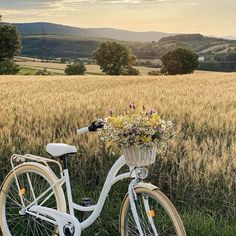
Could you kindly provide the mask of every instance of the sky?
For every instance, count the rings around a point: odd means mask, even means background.
[[[13,23],[20,22],[49,22],[86,28],[96,28],[105,27],[123,29],[142,32],[145,31],[156,31],[172,33],[201,33],[205,35],[220,36],[232,36],[236,37],[236,0],[0,0],[0,12],[3,16],[4,21]]]

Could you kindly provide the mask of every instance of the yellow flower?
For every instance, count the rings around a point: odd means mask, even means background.
[[[114,117],[109,117],[108,120],[108,122],[115,126],[116,127],[122,127],[123,121],[122,123],[122,118],[121,117],[113,116]]]
[[[160,117],[157,113],[153,113],[151,116],[151,118],[157,120],[155,121],[160,121]]]
[[[142,142],[144,143],[148,143],[152,142],[152,141],[151,137],[143,136],[141,139]]]

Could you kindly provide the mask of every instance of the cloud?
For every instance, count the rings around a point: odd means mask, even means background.
[[[121,4],[125,3],[136,4],[146,4],[161,3],[173,1],[174,0],[29,0],[25,1],[13,0],[1,0],[0,7],[4,8],[13,9],[23,9],[42,8],[47,6],[50,7],[60,5],[60,6],[65,5],[71,4],[72,5],[76,5],[85,3],[96,4]]]

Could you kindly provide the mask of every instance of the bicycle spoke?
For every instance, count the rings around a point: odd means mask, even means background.
[[[20,187],[19,191],[14,178],[6,194],[5,213],[6,211],[6,220],[10,231],[13,236],[30,236],[34,235],[41,236],[53,236],[57,235],[56,231],[57,227],[54,225],[44,220],[39,219],[27,214],[21,216],[19,213],[22,208],[22,205],[20,199],[20,193],[26,206],[30,204],[45,191],[51,186],[43,176],[32,171],[31,172],[27,171],[27,172],[19,174],[17,177]],[[57,204],[53,189],[40,199],[37,203],[38,205],[41,201],[41,206],[57,209]]]
[[[143,232],[145,236],[152,236],[154,235],[154,231],[152,227],[156,227],[155,228],[158,233],[158,236],[176,236],[175,229],[173,226],[172,222],[167,214],[159,202],[151,196],[148,196],[147,194],[139,193],[141,194],[137,194],[137,201],[135,201],[135,203],[139,219],[140,224]],[[139,235],[139,232],[134,219],[131,209],[130,204],[129,207],[126,217],[126,221],[125,232],[127,232],[126,236],[134,236]],[[152,219],[153,224],[152,226],[148,217],[148,213],[144,205],[144,198],[148,206],[155,214]]]

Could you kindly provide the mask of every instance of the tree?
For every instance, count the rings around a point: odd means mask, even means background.
[[[17,74],[20,69],[20,67],[16,65],[13,61],[14,56],[19,54],[21,49],[21,42],[20,35],[15,26],[14,26],[7,24],[0,24],[0,74]]]
[[[85,71],[87,71],[87,70],[83,62],[78,62],[80,63],[76,63],[69,65],[68,64],[65,70],[65,73],[68,75],[84,75]]]
[[[125,67],[132,67],[133,63],[134,63],[136,58],[131,53],[128,47],[124,45],[114,42],[105,42],[100,45],[100,47],[93,53],[93,57],[96,61],[99,66],[100,66],[101,70],[107,74],[112,75],[121,75],[122,73],[125,69]]]
[[[2,61],[6,59],[13,59],[13,57],[19,54],[21,49],[21,40],[20,35],[15,26],[10,25],[6,24],[0,24],[0,61]]]
[[[198,59],[198,55],[191,51],[187,49],[182,48],[178,48],[168,52],[161,57],[161,60],[163,64],[162,73],[171,75],[180,74],[186,74],[193,73],[194,70],[197,69],[199,64]]]

